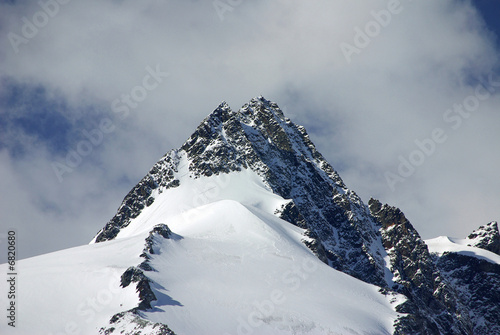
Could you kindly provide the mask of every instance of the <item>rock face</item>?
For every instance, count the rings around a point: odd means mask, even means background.
[[[127,194],[119,208],[117,213],[94,238],[92,242],[100,242],[114,239],[119,233],[121,228],[126,227],[132,219],[137,217],[145,207],[149,206],[155,201],[152,195],[152,191],[160,187],[163,190],[179,186],[179,181],[174,179],[174,175],[179,163],[179,157],[176,151],[171,151],[159,160],[142,180]]]
[[[500,333],[500,265],[491,263],[474,257],[466,256],[451,252],[447,252],[440,257],[436,257],[436,263],[447,283],[457,292],[457,296],[464,305],[469,314],[473,328],[471,334],[496,334]]]
[[[471,233],[467,238],[470,242],[467,244],[470,246],[481,248],[492,252],[500,255],[500,234],[497,221],[493,221],[485,225],[480,227],[476,230]]]
[[[228,174],[245,169],[254,170],[274,193],[289,201],[274,213],[282,219],[307,230],[306,245],[326,264],[356,278],[378,286],[385,292],[399,292],[408,299],[397,307],[398,312],[404,313],[395,323],[395,334],[488,334],[487,329],[495,329],[494,333],[500,333],[499,298],[500,285],[498,265],[478,263],[469,257],[457,255],[432,256],[425,243],[401,211],[372,199],[367,206],[353,191],[348,189],[338,174],[316,149],[305,129],[286,118],[276,103],[257,96],[237,111],[233,111],[225,102],[221,103],[201,124],[180,148],[169,152],[158,161],[149,172],[125,197],[117,213],[94,238],[95,243],[111,240],[147,207],[155,201],[155,195],[179,186],[180,182],[174,175],[188,164],[189,177],[193,179]],[[136,311],[147,309],[155,298],[147,275],[148,271],[155,271],[148,264],[148,255],[155,252],[154,238],[171,238],[168,227],[160,225],[151,232],[142,255],[146,260],[136,267],[128,269],[122,276],[122,286],[136,283],[141,302]],[[500,246],[497,222],[493,222],[469,235],[471,245],[498,253]],[[134,320],[133,310],[113,321]],[[167,326],[164,334],[170,334]],[[187,163],[181,159],[187,156]]]
[[[426,244],[420,237],[418,233],[399,209],[386,205],[382,205],[379,201],[372,199],[368,202],[372,214],[382,226],[380,230],[384,246],[387,250],[390,260],[394,283],[392,289],[405,295],[409,300],[398,306],[398,311],[409,314],[400,319],[396,326],[396,334],[470,334],[471,326],[468,315],[452,290],[449,289],[439,270],[433,261]]]

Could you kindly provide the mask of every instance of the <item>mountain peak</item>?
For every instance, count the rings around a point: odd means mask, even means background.
[[[382,285],[384,261],[380,254],[371,255],[368,250],[383,249],[381,243],[375,238],[377,229],[367,207],[353,191],[347,189],[339,175],[316,149],[305,129],[286,118],[276,103],[259,96],[252,99],[237,112],[233,112],[224,101],[206,118],[180,148],[166,154],[125,198],[116,215],[97,235],[93,241],[99,242],[116,238],[122,229],[128,227],[141,212],[155,202],[158,195],[170,188],[175,188],[191,179],[235,173],[248,169],[258,174],[266,186],[275,194],[288,201],[287,205],[274,210],[276,215],[294,224],[307,228],[321,243],[311,243],[316,253],[327,263],[365,281]],[[351,252],[352,244],[364,246],[358,252]],[[340,234],[332,234],[333,230],[346,231]]]
[[[212,126],[216,126],[220,124],[230,118],[232,114],[234,114],[232,110],[226,101],[222,101],[214,111],[210,114],[203,120],[198,128],[204,124],[208,124]]]
[[[257,96],[259,97],[252,98],[249,103],[245,104],[239,111],[242,115],[250,116],[253,115],[260,118],[275,119],[283,121],[290,121],[284,115],[282,111],[276,103],[272,101],[266,99],[262,96]]]
[[[214,113],[218,114],[222,112],[222,113],[226,112],[224,113],[232,114],[233,112],[231,108],[228,103],[224,100],[219,104],[219,105],[212,113],[212,114]]]

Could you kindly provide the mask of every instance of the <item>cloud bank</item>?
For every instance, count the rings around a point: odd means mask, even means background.
[[[0,185],[1,235],[11,227],[17,229],[21,258],[86,243],[114,214],[124,196],[166,151],[180,146],[204,117],[224,99],[236,110],[257,94],[277,102],[293,121],[306,127],[319,150],[339,172],[346,184],[367,201],[371,196],[401,208],[425,238],[441,235],[464,236],[481,224],[499,219],[500,181],[496,168],[499,164],[500,82],[495,35],[489,30],[476,8],[468,1],[388,1],[354,2],[317,0],[307,1],[144,1],[92,1],[46,0],[4,2],[0,4]]]

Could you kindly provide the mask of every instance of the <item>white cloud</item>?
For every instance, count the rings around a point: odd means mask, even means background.
[[[372,13],[387,9],[390,1],[354,2],[317,0],[311,1],[246,1],[225,13],[222,22],[211,1],[72,1],[60,7],[59,12],[15,53],[7,37],[8,32],[21,33],[23,15],[30,19],[41,8],[37,3],[25,2],[14,5],[0,5],[0,45],[1,73],[18,81],[44,85],[50,91],[63,95],[71,106],[94,103],[104,107],[103,116],[111,112],[111,102],[141,84],[147,67],[158,65],[170,74],[124,121],[116,120],[116,129],[92,155],[59,186],[50,165],[54,158],[48,153],[29,158],[35,165],[14,161],[3,153],[1,161],[5,174],[2,196],[30,204],[27,211],[16,204],[1,209],[9,215],[9,224],[25,228],[28,235],[35,216],[40,224],[36,236],[50,241],[59,224],[81,236],[85,230],[87,239],[109,219],[125,194],[164,152],[181,145],[202,119],[224,99],[236,109],[259,93],[275,101],[308,129],[319,149],[341,174],[347,184],[366,200],[372,195],[401,208],[425,237],[441,234],[462,235],[488,220],[500,219],[500,212],[492,205],[500,200],[496,194],[500,181],[493,168],[500,162],[500,156],[495,148],[499,135],[494,131],[500,102],[497,95],[484,102],[477,113],[454,131],[443,119],[443,112],[475,91],[475,79],[493,72],[498,56],[491,38],[472,6],[464,1],[401,1],[399,12],[348,63],[340,47],[341,43],[354,43],[355,28],[364,29],[374,18]],[[449,138],[408,178],[391,191],[384,178],[384,172],[397,170],[399,155],[409,155],[416,147],[414,141],[429,136],[436,127],[445,129]],[[46,214],[29,194],[42,195],[47,203],[60,203],[61,214]],[[32,176],[29,186],[21,182],[26,175]],[[68,245],[54,242],[54,249]]]

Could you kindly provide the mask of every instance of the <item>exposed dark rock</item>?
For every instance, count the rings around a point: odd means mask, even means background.
[[[317,257],[323,262],[328,265],[331,257],[325,249],[315,233],[309,230],[307,230],[305,234],[310,240],[303,240],[303,242],[308,248],[312,250]]]
[[[144,271],[155,271],[151,266],[149,262],[151,258],[151,255],[158,254],[159,250],[155,249],[157,238],[169,239],[173,234],[167,225],[163,224],[158,224],[150,231],[149,235],[145,240],[145,246],[141,255],[145,260],[137,267],[130,267],[121,275],[121,287],[126,287],[132,283],[136,283],[137,292],[139,293],[139,300],[140,302],[137,308],[139,310],[146,310],[151,308],[151,303],[157,299],[151,287],[151,280],[145,275]]]
[[[158,224],[150,231],[149,235],[146,239],[146,245],[145,243],[144,253],[154,254],[158,252],[156,251],[155,253],[154,245],[154,241],[156,236],[158,235],[164,238],[164,239],[168,239],[171,237],[172,233],[168,226],[164,224]]]
[[[121,277],[120,286],[124,288],[129,286],[131,282],[137,282],[141,280],[147,279],[144,274],[141,270],[135,267],[129,267],[122,275]]]
[[[497,221],[494,221],[480,227],[476,230],[471,233],[468,237],[470,241],[469,245],[487,250],[500,255],[500,234]]]
[[[460,299],[465,305],[469,313],[473,326],[472,334],[480,335],[495,334],[500,334],[500,265],[491,263],[485,260],[474,257],[462,255],[451,252],[446,252],[440,257],[436,257],[436,261],[439,268],[448,282],[454,287]]]
[[[169,239],[174,235],[166,224],[157,224],[150,232],[145,241],[145,245],[141,257],[146,259],[137,267],[133,266],[128,268],[121,276],[121,287],[125,288],[134,282],[136,285],[136,289],[139,295],[139,302],[138,306],[128,311],[115,314],[109,321],[110,327],[103,327],[99,330],[99,334],[107,335],[108,334],[147,335],[151,334],[156,335],[176,335],[167,325],[159,323],[154,323],[143,318],[140,312],[145,311],[152,308],[151,303],[157,300],[157,298],[152,287],[153,283],[146,275],[143,271],[155,271],[149,263],[151,256],[160,253],[155,248],[157,244],[157,239]]]
[[[307,224],[304,218],[293,201],[290,201],[281,208],[275,212],[276,215],[282,219],[295,225],[301,228],[307,228]]]
[[[136,267],[130,267],[122,274],[121,281],[121,286],[126,287],[132,283],[136,283],[137,292],[139,293],[139,300],[140,302],[138,306],[138,310],[144,310],[152,308],[150,303],[158,299],[156,297],[150,286],[150,280],[146,276],[142,270]]]
[[[157,162],[150,171],[127,195],[122,202],[116,214],[95,237],[95,243],[113,239],[117,236],[121,229],[129,225],[130,221],[138,216],[144,208],[149,206],[154,202],[155,196],[152,191],[159,189],[162,192],[167,189],[180,186],[179,180],[174,179],[174,174],[177,170],[179,161],[179,157],[177,151],[172,151],[168,153]]]
[[[472,334],[480,335],[493,334],[500,334],[500,265],[478,257],[473,254],[461,254],[454,252],[445,252],[441,255],[433,255],[433,259],[449,286],[455,290],[459,299],[466,308],[473,325]],[[498,226],[496,222],[492,222],[488,224],[480,227],[468,236],[469,246],[480,248],[493,252],[497,251],[498,245]]]
[[[448,288],[432,259],[427,246],[418,233],[400,210],[394,207],[383,205],[375,199],[370,199],[368,204],[373,216],[380,224],[383,244],[390,258],[391,266],[391,271],[394,275],[394,290],[406,296],[408,300],[397,308],[398,312],[410,314],[397,320],[395,334],[471,334],[471,323],[467,314],[457,298],[456,293]]]
[[[143,318],[134,311],[123,312],[118,313],[111,317],[109,323],[109,327],[101,327],[98,334],[105,335],[115,334],[126,335],[176,335],[168,326],[164,324],[151,322]]]

